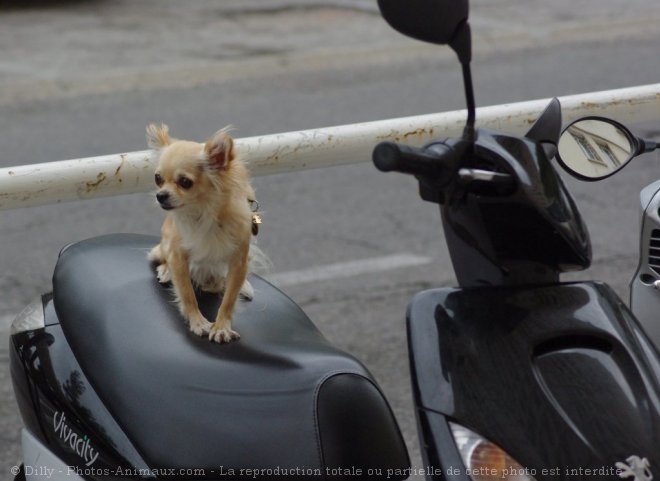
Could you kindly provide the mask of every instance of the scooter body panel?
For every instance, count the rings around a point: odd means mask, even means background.
[[[23,454],[25,481],[36,481],[47,479],[50,481],[86,481],[79,474],[82,469],[75,466],[66,464],[56,455],[39,439],[31,434],[26,428],[21,431],[21,446]]]
[[[506,195],[497,195],[487,190],[479,190],[478,186],[449,188],[441,207],[443,229],[456,277],[460,286],[543,284],[557,283],[561,272],[586,269],[591,264],[591,245],[588,231],[574,200],[548,158],[542,143],[486,129],[478,129],[472,156],[463,162],[470,168],[484,168],[488,171],[507,173],[515,179],[516,189]],[[546,127],[553,130],[561,125],[558,102],[553,101],[535,126]]]
[[[68,466],[67,474],[82,474],[88,479],[96,479],[97,474],[106,479],[114,479],[106,473],[132,469],[147,469],[146,464],[105,406],[80,366],[65,337],[54,309],[51,295],[43,297],[45,321],[44,328],[15,334],[11,337],[10,362],[17,401],[29,436],[25,437],[27,446],[37,446],[36,441]],[[39,469],[47,469],[48,464],[30,464],[26,456],[26,468],[40,474]]]
[[[599,472],[599,479],[619,479],[614,466],[632,456],[648,459],[656,477],[660,466],[660,363],[658,354],[629,311],[607,285],[596,283],[574,283],[534,287],[494,287],[430,290],[417,295],[411,303],[408,312],[409,345],[414,390],[424,447],[428,446],[427,460],[439,460],[438,447],[444,446],[442,456],[448,457],[447,419],[459,423],[500,446],[524,466],[535,472],[536,479],[594,479],[588,475],[571,470],[583,468],[609,468],[608,472]],[[560,472],[550,473],[551,468],[560,468]]]
[[[630,306],[635,315],[656,347],[660,350],[660,290],[653,284],[660,279],[660,180],[643,189],[640,194],[640,211],[641,215],[640,224],[640,246],[638,267],[630,284]]]

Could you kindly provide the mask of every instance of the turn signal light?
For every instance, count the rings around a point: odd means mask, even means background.
[[[498,446],[466,428],[455,423],[449,423],[453,436],[466,468],[467,474],[475,481],[536,481],[533,476],[534,472],[524,467]]]

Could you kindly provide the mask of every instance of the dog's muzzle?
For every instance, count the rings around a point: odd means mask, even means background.
[[[165,192],[158,192],[156,195],[157,200],[162,208],[165,210],[170,210],[174,208],[175,207],[170,204],[170,197],[169,193]]]

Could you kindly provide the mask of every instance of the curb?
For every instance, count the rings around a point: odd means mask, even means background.
[[[275,13],[300,10],[313,10],[327,8],[357,11],[378,14],[379,11],[376,2],[364,0],[254,0],[230,0],[222,2],[218,7],[218,11],[231,15],[265,13]]]

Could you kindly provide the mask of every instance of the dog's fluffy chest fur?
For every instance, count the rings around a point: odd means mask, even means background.
[[[237,244],[231,233],[231,226],[224,226],[219,223],[214,216],[203,216],[198,219],[192,219],[185,216],[174,216],[174,222],[181,237],[181,244],[187,255],[191,277],[194,283],[201,286],[216,283],[227,275],[228,263],[236,252]]]

